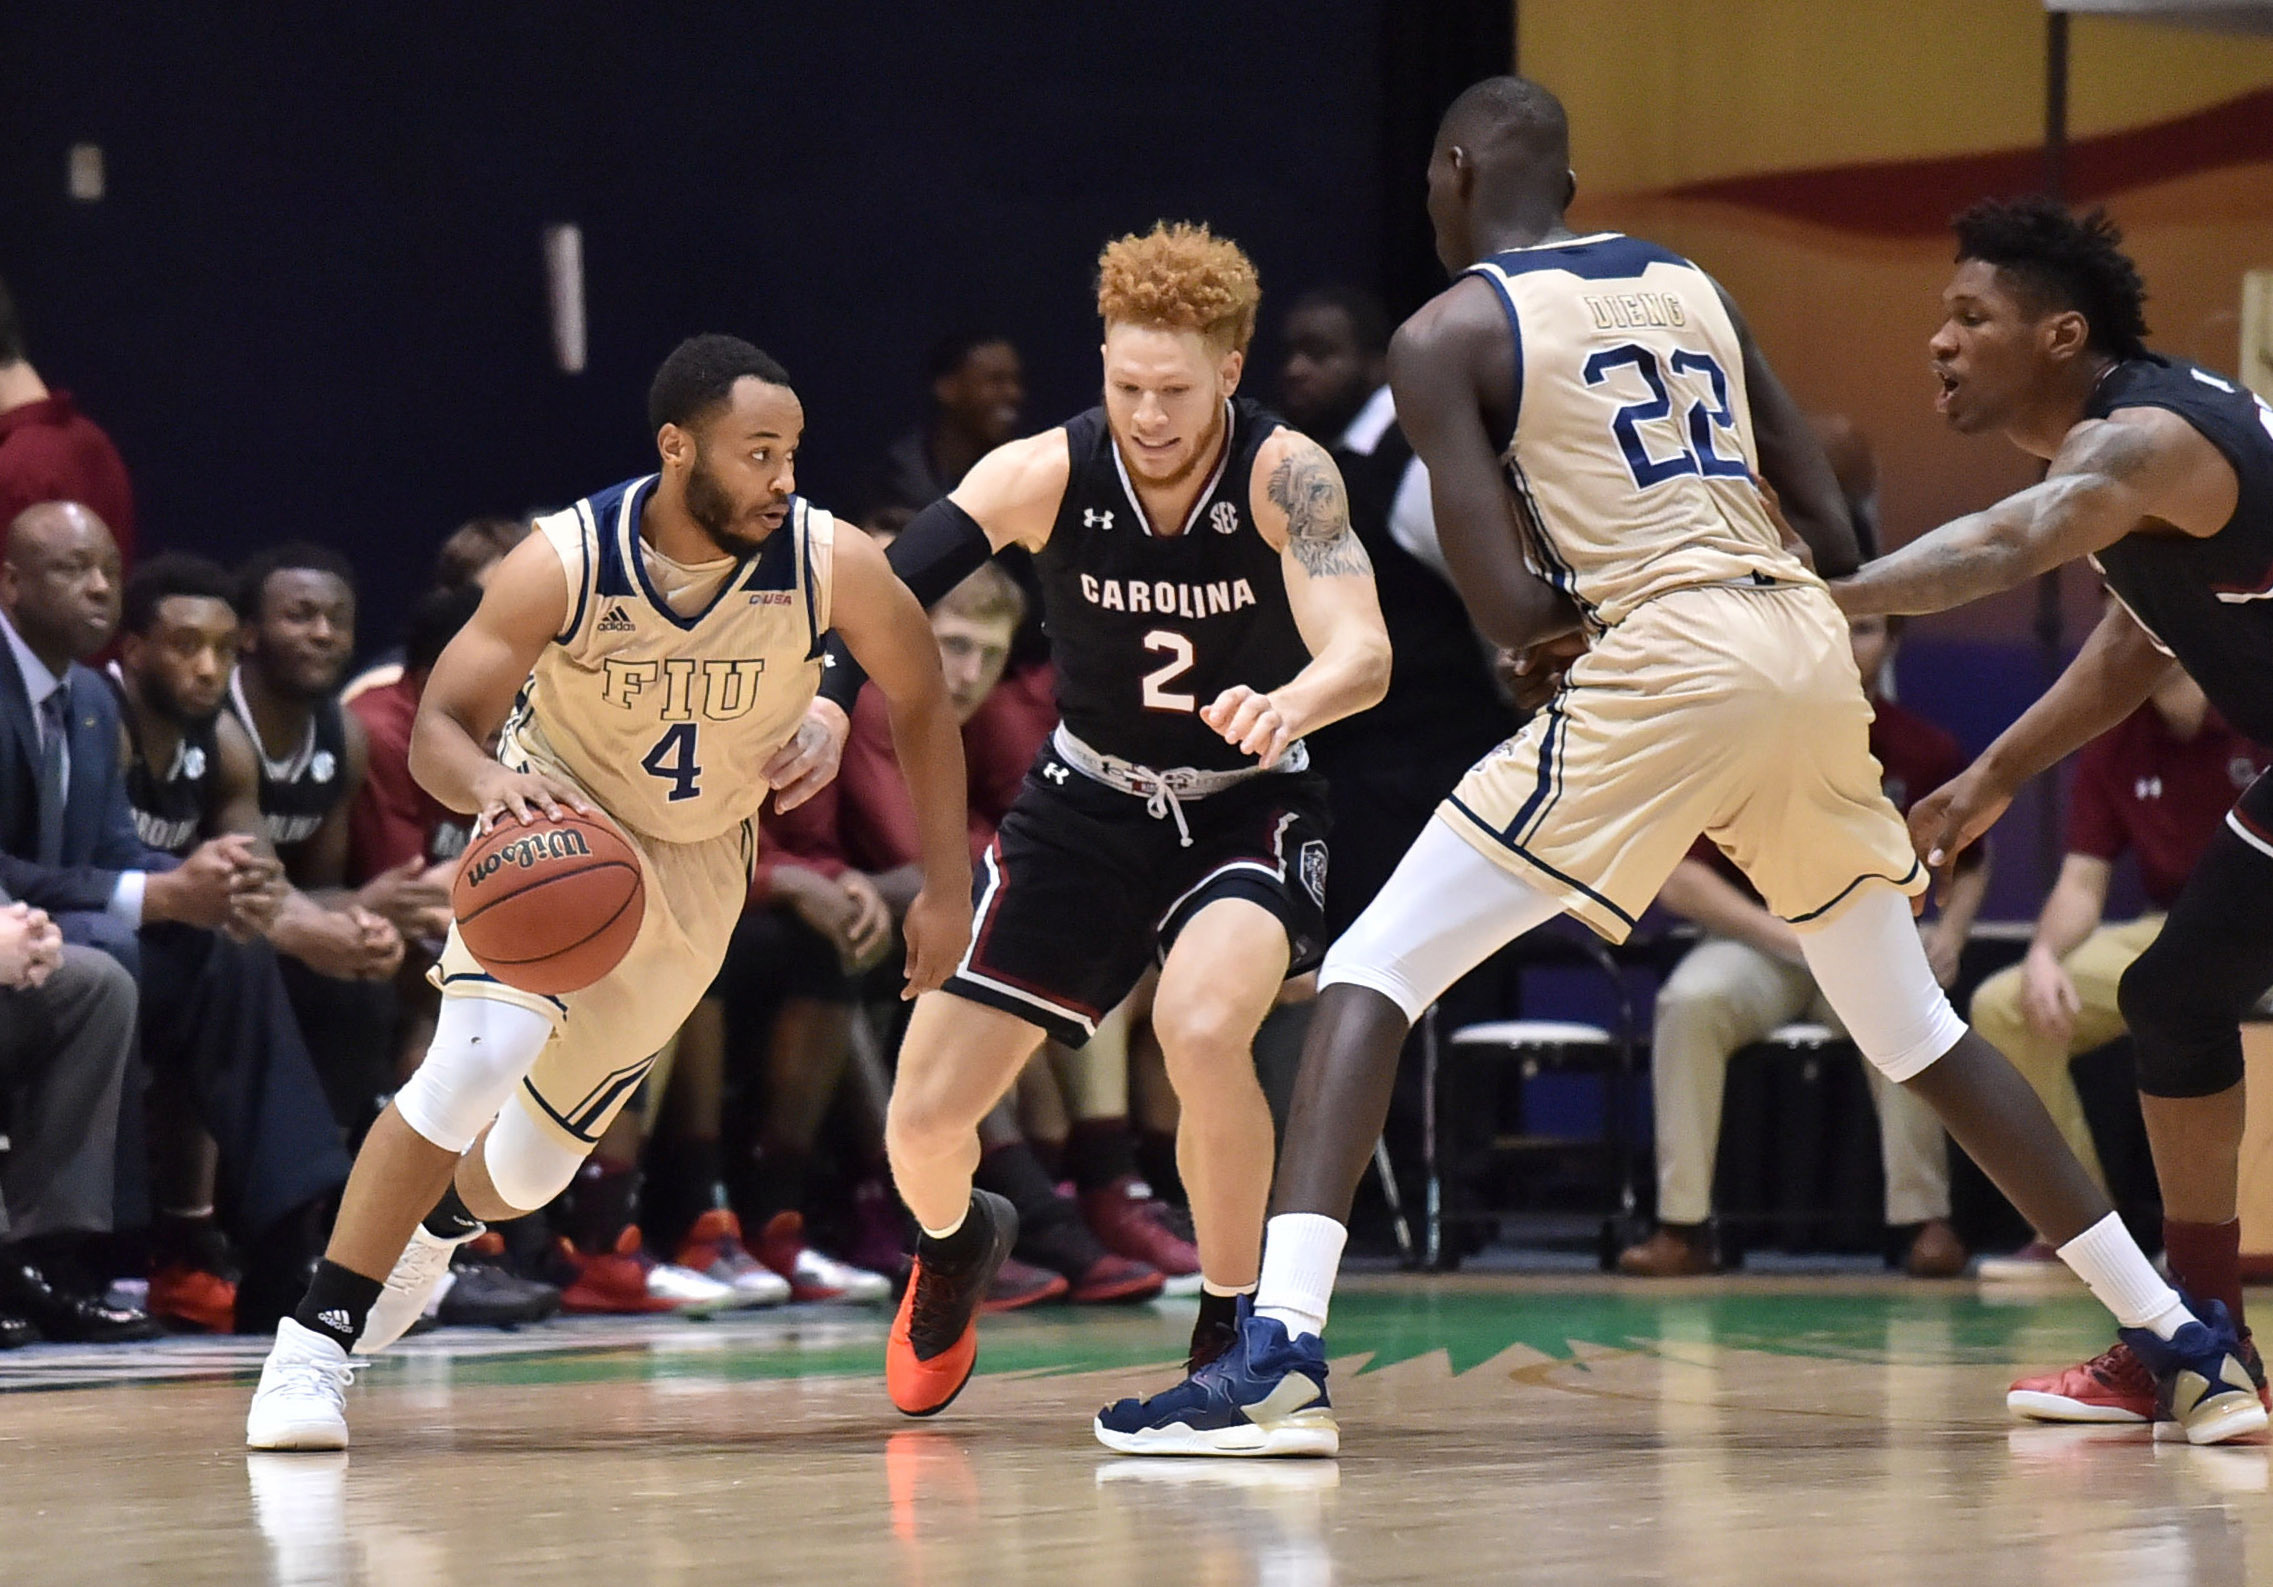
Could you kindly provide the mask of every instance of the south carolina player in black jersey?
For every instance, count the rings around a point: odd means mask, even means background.
[[[1911,811],[1913,835],[1927,863],[1943,866],[1990,827],[2023,784],[2130,715],[2175,665],[2183,666],[2232,725],[2257,740],[2273,740],[2273,410],[2230,378],[2145,348],[2144,286],[2104,215],[2076,218],[2045,199],[1979,205],[1957,220],[1958,267],[1943,296],[1947,318],[1930,343],[1942,414],[1961,433],[1997,432],[2050,466],[2042,483],[1940,528],[1832,587],[1849,614],[1936,612],[2004,590],[2082,555],[2091,558],[2117,599],[2061,678],[1967,770]],[[2193,1296],[2219,1300],[2242,1325],[2237,1182],[2244,1113],[2240,1020],[2273,983],[2273,779],[2259,778],[2243,795],[2171,910],[2162,933],[2121,980],[2119,1004],[2135,1046],[2142,1106],[2163,1197],[2165,1242],[2174,1280]],[[2008,1401],[2017,1412],[2049,1420],[2147,1420],[2157,1418],[2153,1379],[2121,1343],[2089,1364],[2017,1383]],[[2245,1328],[2243,1358],[2263,1395],[2263,1371]]]
[[[929,1415],[958,1393],[975,1360],[974,1312],[1013,1230],[1007,1203],[972,1188],[979,1124],[1047,1034],[1080,1046],[1157,956],[1163,967],[1152,1019],[1184,1109],[1177,1156],[1194,1211],[1206,1292],[1198,1349],[1255,1281],[1274,1130],[1251,1060],[1251,1040],[1285,980],[1322,952],[1326,817],[1322,783],[1307,767],[1302,734],[1376,703],[1386,688],[1390,653],[1365,552],[1350,530],[1342,482],[1326,451],[1236,394],[1259,297],[1253,266],[1236,245],[1199,227],[1165,225],[1109,244],[1099,260],[1105,403],[1044,434],[997,448],[901,534],[890,557],[920,598],[935,599],[993,551],[1016,545],[1035,553],[1063,718],[979,869],[973,944],[944,990],[919,1002],[902,1049],[887,1133],[896,1180],[925,1234],[887,1353],[888,1390],[901,1411]]]

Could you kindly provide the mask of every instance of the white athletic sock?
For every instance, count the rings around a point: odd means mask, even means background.
[[[1230,1298],[1257,1293],[1258,1285],[1253,1283],[1242,1286],[1220,1286],[1203,1278],[1202,1289],[1203,1294],[1220,1298]]]
[[[949,1225],[939,1230],[919,1225],[925,1235],[934,1240],[944,1240],[950,1238],[964,1226],[968,1217],[968,1208]]]
[[[1317,1213],[1279,1214],[1268,1219],[1263,1260],[1253,1313],[1280,1321],[1291,1336],[1322,1335],[1347,1231],[1341,1222]]]
[[[2147,1328],[2166,1341],[2186,1323],[2195,1320],[2176,1291],[2152,1267],[2116,1213],[2111,1212],[2100,1221],[2058,1248],[2058,1254],[2125,1328]]]

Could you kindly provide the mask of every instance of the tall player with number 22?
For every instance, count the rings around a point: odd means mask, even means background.
[[[661,469],[546,516],[498,568],[474,617],[438,659],[422,699],[410,753],[415,776],[443,804],[492,824],[604,810],[639,858],[647,903],[625,959],[594,985],[553,998],[505,986],[482,971],[453,928],[439,965],[442,1008],[424,1061],[369,1133],[355,1164],[325,1258],[296,1314],[283,1320],[248,1416],[247,1445],[269,1449],[344,1448],[349,1350],[368,1356],[414,1323],[459,1243],[558,1196],[716,975],[748,891],[759,806],[771,789],[791,804],[827,779],[825,708],[812,712],[830,628],[877,676],[921,821],[924,886],[906,918],[911,993],[939,985],[969,937],[970,877],[961,743],[928,622],[871,541],[792,493],[804,412],[781,367],[749,343],[714,334],[685,341],[660,366],[648,398]]]
[[[1009,1202],[972,1188],[979,1124],[1047,1034],[1080,1046],[1157,956],[1163,968],[1152,1016],[1183,1111],[1178,1151],[1202,1257],[1203,1300],[1195,1358],[1227,1345],[1236,1296],[1253,1287],[1274,1152],[1273,1124],[1253,1069],[1251,1040],[1287,978],[1322,952],[1326,817],[1322,781],[1307,769],[1302,734],[1378,702],[1386,688],[1390,655],[1367,556],[1350,528],[1341,478],[1324,450],[1235,393],[1260,296],[1253,267],[1237,246],[1198,227],[1164,226],[1108,245],[1099,267],[1104,405],[980,459],[951,496],[920,513],[892,546],[891,563],[920,599],[933,602],[997,549],[1017,544],[1036,554],[1063,718],[982,861],[973,943],[944,989],[918,1001],[902,1050],[887,1134],[897,1184],[925,1234],[887,1352],[888,1393],[902,1412],[932,1415],[959,1393],[975,1362],[975,1310],[1016,1231]],[[838,667],[824,690],[842,689],[852,669]]]

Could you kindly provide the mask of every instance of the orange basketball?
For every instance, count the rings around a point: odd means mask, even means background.
[[[462,941],[478,962],[499,981],[523,991],[557,996],[586,988],[616,969],[637,935],[644,916],[644,884],[637,856],[614,827],[596,819],[565,812],[561,819],[524,826],[508,817],[468,847],[452,886],[452,907]]]

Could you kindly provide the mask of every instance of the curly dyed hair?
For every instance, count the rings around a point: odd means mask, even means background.
[[[1955,217],[1956,261],[1980,260],[2006,273],[2039,311],[2074,311],[2085,317],[2091,348],[2119,359],[2143,355],[2148,328],[2142,309],[2148,293],[2136,266],[2121,250],[2122,233],[2101,208],[2078,217],[2050,198],[2028,197],[2008,201],[1986,200]]]
[[[1102,320],[1196,333],[1223,350],[1244,352],[1253,336],[1260,297],[1259,279],[1252,261],[1234,241],[1215,236],[1205,224],[1159,222],[1146,235],[1126,235],[1105,246],[1098,261],[1098,307]]]

